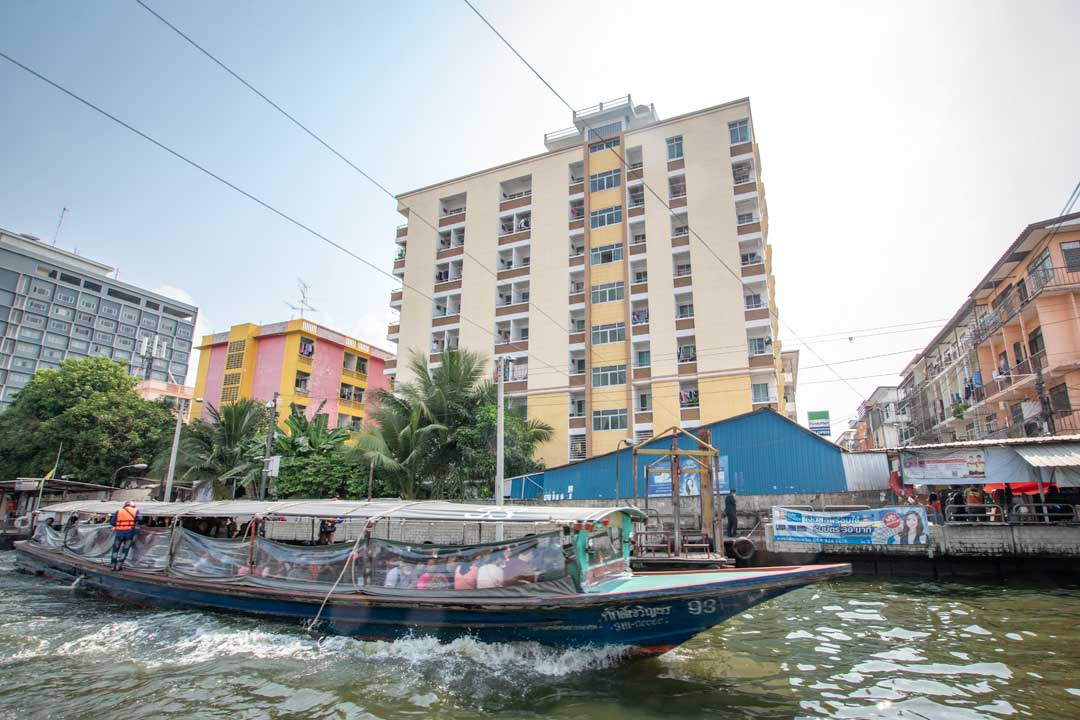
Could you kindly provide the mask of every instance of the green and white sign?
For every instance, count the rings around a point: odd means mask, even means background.
[[[831,427],[829,411],[808,411],[808,425],[810,430],[822,436],[827,437],[831,436]]]

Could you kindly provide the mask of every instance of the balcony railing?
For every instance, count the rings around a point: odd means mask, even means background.
[[[1080,270],[1066,267],[1056,267],[1036,270],[1029,272],[1026,278],[1026,292],[1021,295],[1011,292],[989,312],[978,320],[975,327],[975,344],[980,343],[1012,318],[1022,307],[1048,288],[1080,285]]]
[[[638,310],[632,312],[632,325],[638,325],[647,324],[649,321],[649,310]]]
[[[672,235],[674,237],[678,237],[685,236],[689,234],[689,225],[685,226],[679,226],[674,228]]]

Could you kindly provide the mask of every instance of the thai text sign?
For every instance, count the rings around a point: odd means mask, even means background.
[[[811,512],[780,507],[772,507],[774,539],[780,541],[867,545],[928,545],[928,523],[925,509],[921,506],[889,507],[847,512]]]
[[[920,449],[901,452],[900,457],[903,478],[907,484],[921,483],[936,484],[947,484],[965,480],[984,481],[987,474],[985,450],[981,448],[961,448]]]
[[[828,411],[809,411],[807,416],[809,429],[813,432],[828,438],[831,434],[831,428],[830,415]]]

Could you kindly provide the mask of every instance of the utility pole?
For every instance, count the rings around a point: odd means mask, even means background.
[[[495,358],[495,365],[497,376],[497,418],[496,457],[495,502],[498,507],[504,506],[504,379],[503,375],[505,366],[504,358]],[[503,523],[496,523],[496,541],[502,541],[504,537]]]
[[[190,401],[178,397],[176,405],[177,415],[172,446],[170,456],[165,487],[163,497],[163,502],[171,502],[175,470],[183,420],[183,415]]]
[[[273,443],[276,433],[276,428],[277,408],[279,393],[275,392],[273,396],[273,400],[268,404],[270,408],[270,418],[265,447],[263,464],[258,494],[258,500],[264,500],[266,495],[270,468],[271,457],[273,449]]]

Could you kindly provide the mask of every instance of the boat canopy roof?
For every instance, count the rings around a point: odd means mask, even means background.
[[[621,512],[635,518],[646,518],[644,511],[632,506],[586,507],[543,505],[509,505],[463,504],[439,501],[409,501],[397,500],[345,501],[330,499],[307,499],[269,502],[243,500],[191,503],[137,502],[139,512],[146,516],[225,517],[249,518],[259,516],[392,519],[416,521],[507,522],[566,524],[597,522],[612,513]],[[72,501],[42,507],[41,512],[111,514],[124,505],[123,501]]]

